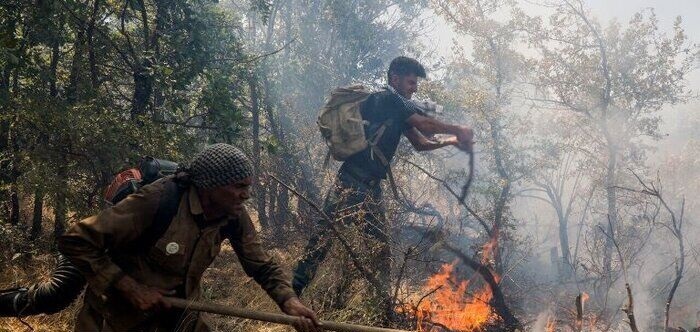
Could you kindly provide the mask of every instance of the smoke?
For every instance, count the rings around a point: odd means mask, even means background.
[[[377,84],[384,81],[384,69],[394,56],[406,54],[418,57],[435,69],[429,75],[434,80],[421,91],[447,108],[439,118],[448,122],[472,125],[477,131],[477,169],[471,204],[490,219],[489,205],[497,195],[499,181],[491,151],[495,147],[488,130],[495,126],[502,126],[503,148],[514,152],[504,161],[515,173],[508,211],[512,244],[507,263],[511,265],[504,282],[509,289],[513,303],[525,317],[536,317],[533,331],[544,331],[550,318],[564,316],[579,292],[586,291],[600,303],[591,304],[589,314],[594,316],[603,304],[614,311],[618,322],[623,318],[619,310],[627,301],[619,261],[614,251],[612,283],[608,294],[598,294],[593,281],[609,272],[601,269],[603,257],[600,248],[605,239],[598,226],[607,226],[607,217],[604,176],[598,163],[605,162],[605,151],[599,146],[587,149],[585,145],[603,138],[589,125],[581,125],[583,116],[533,105],[533,66],[510,54],[503,67],[523,70],[522,75],[507,73],[512,82],[507,100],[497,112],[482,112],[484,107],[494,104],[490,84],[495,67],[490,63],[465,69],[457,65],[470,65],[472,52],[479,44],[455,32],[445,19],[428,9],[417,12],[413,3],[404,14],[388,11],[372,1],[364,5],[375,14],[360,12],[344,15],[353,8],[313,2],[315,9],[326,16],[310,19],[303,4],[291,1],[282,7],[272,21],[280,31],[271,38],[272,47],[255,51],[263,52],[282,46],[294,37],[296,41],[265,64],[273,79],[266,83],[272,91],[270,113],[278,114],[289,150],[317,169],[323,153],[313,122],[325,94],[335,86],[353,83]],[[689,315],[699,306],[700,272],[698,261],[700,201],[696,194],[700,189],[700,118],[697,99],[690,99],[688,103],[663,108],[659,113],[661,139],[639,138],[639,147],[621,152],[618,179],[621,186],[639,190],[640,185],[628,168],[633,168],[645,181],[659,180],[670,206],[680,215],[680,204],[685,199],[686,272],[671,310],[680,313],[673,324],[690,326]],[[679,255],[674,238],[668,230],[669,214],[661,211],[654,217],[656,201],[646,196],[619,190],[620,228],[616,229],[634,293],[636,314],[641,328],[651,330],[663,321],[663,306]],[[446,193],[442,198],[443,189],[424,176],[417,176],[415,169],[398,162],[397,174],[407,191],[421,194],[419,203],[431,203],[459,230],[458,235],[479,236],[478,226],[462,232],[462,221],[475,222],[457,208]],[[466,160],[463,154],[451,150],[429,154],[415,154],[407,144],[397,153],[431,167],[457,189],[464,179]],[[632,0],[615,2],[591,1],[587,3],[599,23],[618,17],[622,25],[645,5]],[[557,187],[568,223],[560,232],[560,217],[547,194],[529,178],[519,175],[536,172],[535,180],[542,182],[559,177],[564,179]],[[689,9],[698,3],[673,4],[668,2],[652,4],[659,9],[659,28],[670,33],[673,14],[698,13]],[[609,123],[613,136],[625,140],[627,117],[622,114]],[[528,14],[546,17],[552,10],[527,1],[518,1],[518,5]],[[423,30],[421,25],[401,24],[417,17],[424,19],[427,12],[435,21],[431,29]],[[562,261],[561,234],[569,236],[570,265]],[[517,41],[513,51],[521,55],[533,55],[526,42]],[[700,73],[687,76],[689,89],[697,91],[700,87]],[[700,20],[687,20],[687,32],[700,31]],[[250,45],[263,45],[264,35],[250,39]],[[626,68],[635,64],[628,59],[615,64]],[[560,175],[567,158],[571,158],[567,171]],[[460,44],[462,53],[455,52],[453,42]],[[509,14],[499,12],[496,22]],[[536,144],[547,147],[535,152]]]

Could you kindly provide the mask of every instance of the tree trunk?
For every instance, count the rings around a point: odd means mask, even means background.
[[[571,256],[569,244],[568,229],[568,221],[560,207],[557,211],[559,223],[559,234],[560,244],[562,255],[562,268],[563,268],[561,277],[567,280],[570,276],[572,271],[571,260]]]
[[[18,190],[18,186],[16,182],[16,177],[10,188],[10,216],[9,220],[11,225],[18,225],[20,218],[20,208]]]
[[[20,151],[20,147],[16,138],[17,134],[12,130],[9,130],[8,134],[8,138],[12,153],[12,167],[10,171],[11,182],[10,191],[10,223],[13,225],[18,225],[20,218],[19,187],[17,182],[21,174],[19,167],[18,169],[19,160],[18,156]],[[17,93],[19,88],[18,77],[18,70],[15,70],[13,74],[13,92]]]
[[[665,329],[668,329],[670,317],[670,313],[671,305],[675,295],[675,293],[680,283],[683,276],[684,264],[684,252],[682,236],[678,237],[680,253],[679,261],[676,266],[675,271],[675,276],[673,284],[669,293],[666,300],[665,307]]]
[[[153,68],[157,59],[149,56],[135,61],[133,76],[134,84],[134,91],[132,99],[131,119],[139,124],[138,118],[146,114],[153,92]],[[145,4],[143,0],[138,0],[140,10],[143,45],[144,53],[149,53],[154,51],[158,44],[159,28],[162,29],[163,19],[163,11],[162,4],[157,0],[153,4],[156,8],[156,30],[151,34],[149,26],[149,21]],[[135,53],[133,57],[138,57]]]
[[[54,240],[64,233],[66,226],[66,220],[67,208],[65,194],[60,189],[56,196],[56,200],[54,210]]]
[[[7,38],[5,42],[9,44],[17,44],[16,33],[17,22],[20,18],[20,8],[16,8],[12,9],[8,8],[9,12],[14,14],[4,20],[5,24],[3,33],[3,37]],[[8,100],[9,96],[10,78],[12,70],[14,66],[12,61],[8,61],[2,70],[0,77],[0,103]],[[17,7],[8,3],[7,7]]]
[[[141,64],[136,66],[133,75],[134,87],[134,91],[132,99],[131,120],[139,123],[139,117],[146,114],[147,107],[152,93],[152,88],[153,82],[151,72],[152,62],[148,59],[144,59]]]
[[[268,189],[269,202],[268,209],[268,218],[271,225],[276,228],[280,222],[278,218],[276,213],[277,209],[277,200],[279,189],[279,185],[276,183],[271,183],[267,185]]]
[[[99,11],[100,4],[100,0],[94,0],[93,8],[89,23],[88,22],[87,33],[88,59],[89,63],[91,82],[92,85],[91,88],[93,91],[97,91],[99,84],[99,80],[98,71],[96,63],[96,57],[95,53],[93,40],[95,25]]]
[[[67,180],[69,159],[67,157],[67,151],[71,143],[69,137],[57,137],[55,145],[60,148],[59,155],[56,162],[55,168],[57,183],[54,204],[54,239],[63,234],[66,226],[66,217],[68,210],[66,194],[68,191],[68,184]],[[86,42],[85,38],[86,27],[84,22],[78,22],[75,27],[76,31],[76,35],[74,43],[74,50],[69,77],[69,83],[66,89],[67,111],[81,99],[80,83],[83,73],[83,63],[86,50]]]
[[[151,49],[154,53],[154,58],[157,60],[161,59],[160,38],[162,32],[165,28],[166,12],[169,2],[165,1],[164,3],[160,1],[156,1],[156,12],[154,29],[151,35],[150,46]],[[162,118],[160,111],[166,99],[162,87],[158,84],[153,85],[153,114],[154,118]]]
[[[270,202],[268,218],[277,230],[281,230],[286,219],[286,214],[288,206],[288,193],[286,189],[276,184],[268,193],[270,198]],[[267,121],[275,138],[280,144],[284,144],[284,139],[283,134],[278,122],[275,118],[274,111],[271,85],[267,75],[263,75],[263,105]],[[283,160],[286,152],[283,152],[281,156],[270,156],[278,160],[278,167],[275,172],[285,178],[282,174],[288,173],[290,165]],[[267,66],[263,66],[263,70],[267,70]],[[282,147],[282,151],[286,151],[286,147]]]
[[[73,105],[77,102],[78,98],[79,81],[82,75],[82,65],[81,63],[83,59],[85,39],[85,33],[82,24],[77,24],[76,38],[74,42],[74,51],[69,78],[69,84],[66,88],[66,99],[69,105]]]
[[[491,137],[494,143],[493,150],[493,154],[501,190],[494,204],[494,217],[493,234],[501,234],[505,231],[502,227],[504,223],[508,203],[510,200],[511,180],[505,165],[503,153],[500,147],[504,145],[501,138],[501,127],[499,119],[492,119],[489,123],[490,125]],[[501,252],[501,247],[499,244],[500,239],[496,238],[494,242],[493,255],[494,266],[497,273],[502,274],[504,269]]]
[[[275,217],[280,225],[280,226],[289,220],[289,191],[285,188],[279,188],[278,192],[277,203],[277,208],[275,213]]]
[[[616,191],[615,184],[616,186],[615,176],[616,170],[617,158],[611,148],[608,165],[606,171],[606,188],[607,212],[610,219],[608,231],[611,235],[617,225]],[[605,248],[605,256],[609,258],[605,260],[604,267],[605,271],[610,271],[611,264],[610,255],[607,253],[612,253],[613,245],[611,238],[607,237]]]
[[[43,212],[44,195],[42,190],[40,188],[36,188],[34,196],[34,206],[33,211],[32,224],[30,232],[30,239],[34,240],[38,238],[42,232]]]
[[[491,303],[492,306],[497,315],[503,320],[503,331],[518,331],[522,329],[522,325],[519,321],[513,314],[509,308],[497,278],[489,267],[463,253],[463,252],[447,243],[443,243],[444,247],[461,259],[462,262],[480,275],[489,286],[492,292],[493,296]]]
[[[253,147],[253,164],[257,179],[260,180],[261,160],[260,129],[260,111],[259,102],[260,98],[256,79],[255,75],[251,74],[248,79],[251,102],[252,125]],[[264,227],[269,227],[269,221],[266,209],[266,191],[263,185],[261,185],[260,181],[255,181],[255,188],[254,186],[258,214],[260,223]]]
[[[494,234],[504,231],[502,228],[504,220],[504,215],[510,195],[510,181],[506,178],[500,178],[503,183],[501,187],[501,191],[496,201],[494,215]],[[501,252],[501,247],[499,243],[500,239],[496,239],[494,243],[493,257],[496,273],[502,274],[504,270],[503,262]]]
[[[613,239],[618,223],[616,185],[617,153],[615,143],[605,127],[605,132],[608,154],[608,161],[606,169],[605,185],[606,187],[607,213],[607,222],[604,227],[610,236],[606,236],[605,240],[603,258],[603,270],[606,274],[603,277],[604,281],[600,286],[596,293],[599,304],[605,303],[606,295],[612,285],[612,261],[614,246]]]
[[[52,42],[52,55],[50,65],[50,81],[49,85],[50,90],[49,93],[52,98],[54,98],[58,95],[57,88],[57,70],[59,59],[60,52],[60,47],[58,38],[55,38]]]
[[[0,190],[0,201],[4,209],[5,216],[9,217],[8,221],[12,224],[17,224],[19,220],[19,206],[17,194],[16,175],[17,171],[16,169],[15,150],[12,143],[11,123],[11,119],[2,119],[0,122],[0,150],[4,151],[8,150],[13,151],[11,170],[0,175],[0,183],[11,183],[9,190]],[[14,65],[8,61],[0,73],[0,108],[3,114],[8,114],[11,107],[10,80]],[[6,20],[3,35],[9,37],[7,42],[12,43],[16,42],[15,34],[18,15],[14,15]],[[0,166],[4,169],[10,164],[3,162]],[[10,12],[19,13],[19,9]]]
[[[680,214],[680,218],[677,223],[674,216],[672,214],[673,220],[673,232],[678,242],[679,256],[675,268],[675,276],[673,284],[667,298],[665,305],[665,329],[667,330],[669,325],[671,305],[675,295],[675,293],[682,279],[685,265],[685,256],[684,243],[682,229],[684,214],[685,201],[683,201],[682,209]]]
[[[249,78],[249,84],[251,95],[251,109],[253,121],[252,125],[253,137],[253,151],[256,171],[260,169],[261,161],[260,132],[260,100],[262,100],[264,109],[268,115],[268,119],[272,126],[273,133],[276,137],[276,131],[275,124],[272,117],[271,92],[269,81],[267,78],[267,67],[264,62],[258,70],[262,73],[263,86],[262,97],[257,85],[256,75]],[[256,187],[256,200],[261,223],[270,226],[270,221],[275,215],[275,207],[276,201],[275,191],[264,188],[259,183]],[[273,6],[268,20],[264,38],[263,51],[267,52],[270,47],[274,30],[274,25],[279,4],[279,2],[273,2]],[[255,40],[255,34],[257,29],[255,24],[257,16],[254,12],[249,15],[251,25],[250,26],[251,40]],[[270,208],[268,213],[266,203],[269,194],[270,200]]]
[[[55,194],[54,217],[54,240],[64,233],[66,226],[66,219],[68,210],[66,193],[67,193],[68,184],[66,180],[67,178],[67,158],[63,156],[59,159],[60,165],[55,172],[57,172],[56,176],[59,180],[57,189]]]

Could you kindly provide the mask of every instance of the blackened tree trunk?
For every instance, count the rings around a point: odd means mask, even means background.
[[[657,191],[658,195],[657,195],[666,209],[671,214],[672,222],[670,229],[675,238],[677,239],[679,256],[675,263],[675,275],[673,283],[666,300],[664,313],[665,315],[665,322],[664,326],[667,331],[669,327],[670,315],[671,306],[676,292],[683,277],[685,266],[685,257],[684,236],[682,228],[683,227],[684,219],[685,199],[683,199],[679,218],[676,218],[676,214],[672,210],[665,202],[662,198],[660,193]]]
[[[20,217],[20,210],[19,197],[18,190],[19,192],[18,186],[16,182],[16,176],[10,188],[10,216],[9,220],[11,225],[18,225]]]
[[[522,329],[522,325],[518,319],[513,314],[508,306],[497,277],[493,272],[488,265],[482,263],[478,260],[468,256],[460,250],[444,242],[445,249],[446,249],[456,255],[464,264],[468,266],[480,275],[489,286],[492,292],[493,296],[491,303],[496,313],[503,321],[503,331],[518,331]]]
[[[559,226],[559,233],[560,245],[562,253],[563,265],[563,275],[560,277],[568,278],[570,274],[571,270],[571,256],[569,243],[568,230],[568,220],[562,213],[558,212]]]
[[[30,239],[34,240],[38,238],[42,231],[44,194],[41,188],[36,188],[34,195],[34,202],[32,222],[30,233]]]

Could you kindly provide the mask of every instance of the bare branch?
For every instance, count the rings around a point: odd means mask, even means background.
[[[351,246],[349,243],[335,226],[333,220],[315,203],[306,197],[298,191],[279,179],[274,174],[268,173],[267,175],[298,197],[310,206],[323,218],[326,223],[326,225],[332,231],[339,241],[350,257],[355,267],[375,289],[378,292],[385,298],[389,298],[390,295],[386,293],[379,280],[363,266],[357,254],[353,251]]]
[[[492,236],[493,231],[482,218],[463,201],[460,200],[460,195],[455,191],[450,186],[444,179],[439,178],[431,173],[420,166],[405,158],[400,158],[409,164],[415,167],[432,179],[439,182],[442,186],[446,188],[451,195],[455,197],[459,201],[460,205],[466,209],[481,225],[489,236]]]

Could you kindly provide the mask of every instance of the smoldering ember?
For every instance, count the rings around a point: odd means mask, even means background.
[[[117,0],[2,0],[0,12],[0,331],[371,331],[700,332],[700,2],[693,0]]]

